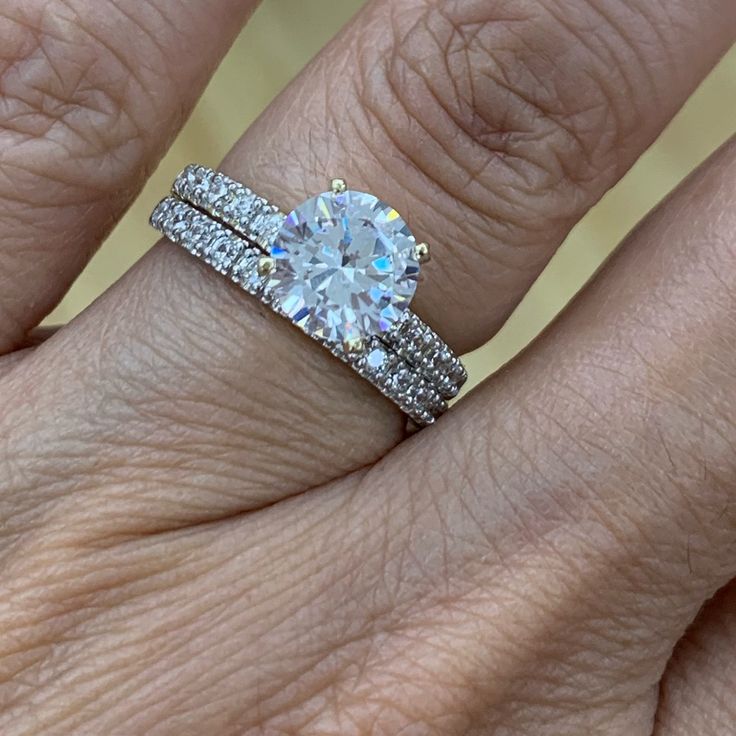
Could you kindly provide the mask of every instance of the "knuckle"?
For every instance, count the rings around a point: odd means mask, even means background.
[[[525,205],[525,230],[528,234],[527,212],[530,198],[540,217],[540,228],[548,228],[550,218],[577,214],[580,188],[590,189],[615,163],[615,149],[639,123],[640,107],[623,90],[631,90],[631,42],[619,32],[604,43],[600,17],[592,24],[592,4],[579,2],[582,20],[572,21],[548,8],[513,3],[454,3],[424,4],[412,13],[398,13],[392,20],[395,30],[391,40],[359,50],[362,68],[359,92],[366,111],[365,127],[374,126],[391,140],[382,163],[393,170],[408,163],[428,180],[431,186],[461,199],[483,218],[474,224],[487,228],[490,220],[519,221],[521,200]],[[365,45],[376,40],[372,33]]]
[[[83,203],[125,189],[132,170],[146,158],[145,133],[151,126],[153,112],[162,110],[172,94],[161,84],[170,68],[163,51],[168,40],[160,41],[143,29],[144,16],[150,9],[125,15],[110,2],[110,18],[121,22],[102,26],[96,13],[85,15],[71,2],[48,3],[35,1],[2,13],[0,20],[3,38],[12,39],[0,65],[0,89],[3,95],[0,110],[0,136],[13,145],[3,145],[3,162],[19,172],[20,191],[10,195],[11,200],[31,195],[38,177],[58,185],[58,197],[67,204]],[[145,68],[136,60],[146,58]]]

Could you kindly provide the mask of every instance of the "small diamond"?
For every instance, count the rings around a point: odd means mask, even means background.
[[[229,270],[238,254],[240,249],[233,239],[227,235],[221,234],[213,241],[206,251],[206,256],[209,263],[218,271],[225,273]]]
[[[201,183],[203,179],[202,172],[196,167],[192,166],[187,168],[184,177],[186,183],[192,191]]]
[[[257,236],[260,242],[269,247],[278,235],[284,223],[284,216],[279,212],[272,212],[264,217]]]
[[[224,198],[229,194],[228,186],[222,176],[216,176],[213,180],[209,192],[210,201],[215,202]]]
[[[257,274],[257,266],[258,258],[252,251],[248,251],[242,255],[232,268],[231,276],[233,280],[249,292],[254,294],[259,292],[262,285],[263,279]]]
[[[375,348],[369,352],[366,357],[366,364],[372,373],[380,373],[386,365],[387,361],[387,355],[385,350],[381,348]]]

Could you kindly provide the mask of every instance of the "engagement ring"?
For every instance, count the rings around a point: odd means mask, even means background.
[[[379,389],[420,426],[429,425],[447,409],[447,401],[457,395],[468,376],[462,364],[443,340],[410,309],[422,265],[429,260],[429,245],[417,241],[397,211],[374,195],[349,189],[341,178],[332,180],[330,190],[305,201],[287,216],[243,185],[212,169],[192,164],[175,181],[172,192],[153,212],[150,224],[170,239],[226,276],[312,337]]]

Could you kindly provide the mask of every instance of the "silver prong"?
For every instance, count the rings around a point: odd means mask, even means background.
[[[347,185],[344,179],[340,178],[335,178],[331,180],[330,187],[331,191],[335,194],[340,194],[344,193],[347,189]]]
[[[343,345],[346,353],[354,355],[364,352],[365,348],[365,340],[359,337],[357,338],[350,338],[346,339]]]
[[[269,256],[264,256],[259,259],[257,267],[257,271],[259,276],[264,277],[268,276],[274,272],[275,268],[275,263],[273,259]]]
[[[428,263],[431,259],[430,247],[426,242],[422,242],[415,245],[414,251],[416,259],[420,264]]]

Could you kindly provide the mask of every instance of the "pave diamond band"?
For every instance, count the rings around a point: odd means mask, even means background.
[[[306,202],[287,216],[242,184],[205,166],[189,165],[174,182],[172,195],[163,200],[152,213],[151,224],[161,233],[227,277],[323,345],[394,402],[421,427],[430,424],[447,409],[447,400],[456,396],[468,376],[460,361],[434,331],[408,308],[416,286],[423,251],[400,216],[389,205],[369,194],[349,190],[342,184]]]
[[[217,171],[204,166],[190,165],[176,178],[173,187],[173,194],[214,217],[263,249],[268,250],[272,241],[283,226],[286,216],[266,200],[253,193],[249,188]]]

